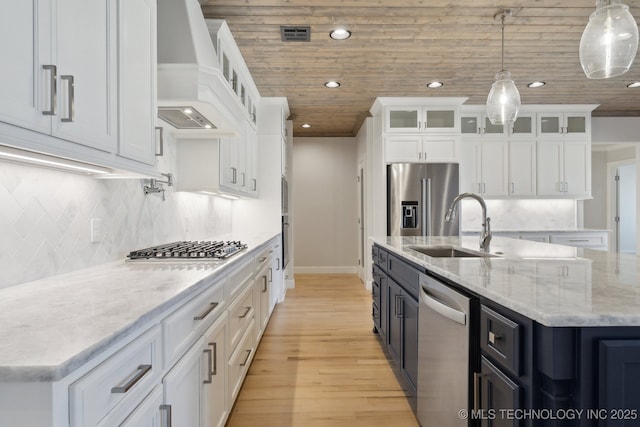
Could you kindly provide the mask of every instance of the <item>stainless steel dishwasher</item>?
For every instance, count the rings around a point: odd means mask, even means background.
[[[420,274],[420,285],[418,357],[417,412],[419,421],[422,427],[434,427],[467,426],[469,422],[461,410],[469,411],[470,407],[469,391],[470,387],[470,321],[473,308],[477,301],[457,291],[440,281],[428,275]]]

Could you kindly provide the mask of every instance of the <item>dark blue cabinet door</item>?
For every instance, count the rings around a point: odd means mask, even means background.
[[[406,293],[403,299],[403,342],[402,363],[401,367],[410,383],[414,387],[414,392],[417,385],[418,367],[418,302]]]
[[[606,409],[606,421],[601,421],[603,427],[616,426],[625,427],[640,426],[640,340],[601,340],[599,347],[599,408]]]
[[[483,356],[481,358],[481,380],[480,395],[481,407],[485,412],[481,423],[482,427],[515,427],[520,425],[519,420],[513,418],[506,415],[503,411],[521,407],[520,400],[520,387]]]
[[[387,282],[388,286],[388,320],[387,343],[389,352],[395,361],[399,361],[400,359],[402,344],[402,300],[403,292],[399,285],[395,283],[392,279],[388,278]]]

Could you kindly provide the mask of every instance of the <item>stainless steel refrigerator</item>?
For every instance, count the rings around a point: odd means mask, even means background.
[[[455,219],[454,223],[446,223],[444,219],[446,212],[459,190],[459,165],[454,163],[396,163],[387,165],[387,235],[392,236],[459,236],[459,221]]]

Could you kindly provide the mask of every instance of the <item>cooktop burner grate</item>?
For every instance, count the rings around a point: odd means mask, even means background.
[[[243,244],[239,241],[179,241],[175,242],[133,251],[128,254],[127,258],[131,260],[141,260],[158,259],[163,260],[167,259],[174,260],[220,259],[226,259],[247,248],[247,244]]]

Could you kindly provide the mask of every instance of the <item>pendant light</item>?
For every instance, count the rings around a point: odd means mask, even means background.
[[[634,17],[630,14],[628,6],[624,4],[619,0],[596,0],[596,10],[592,13],[581,37],[579,53],[581,65],[587,78],[600,79],[613,77],[626,73],[629,69],[636,55],[638,47],[638,28]]]
[[[504,37],[505,19],[514,13],[509,9],[505,9],[495,15],[493,19],[500,19],[502,31],[502,70],[495,75],[495,81],[492,86],[488,96],[486,105],[487,109],[487,115],[491,123],[495,125],[511,125],[515,122],[521,102],[519,92],[514,82],[511,78],[510,72],[504,69]]]

